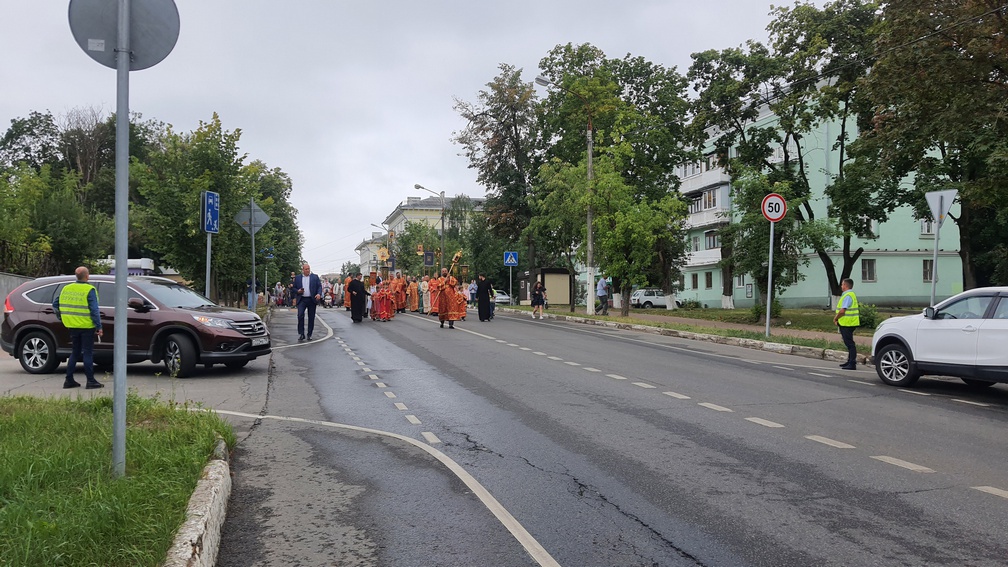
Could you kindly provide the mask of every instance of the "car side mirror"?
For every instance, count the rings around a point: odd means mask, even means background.
[[[129,298],[127,304],[128,308],[136,310],[141,312],[149,310],[149,308],[147,304],[142,298]]]
[[[936,314],[934,307],[928,307],[924,308],[923,313],[925,318],[930,320],[935,318],[935,314]]]

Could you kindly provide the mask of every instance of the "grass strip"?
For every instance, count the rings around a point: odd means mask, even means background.
[[[122,479],[111,478],[112,398],[46,399],[27,397],[0,398],[0,517],[0,566],[159,566],[185,516],[187,503],[220,436],[232,448],[236,441],[230,425],[214,413],[185,411],[188,405],[141,398],[133,393],[127,397],[126,474]]]

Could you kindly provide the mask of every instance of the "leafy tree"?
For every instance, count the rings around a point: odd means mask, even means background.
[[[32,111],[27,118],[15,118],[11,120],[11,125],[0,140],[0,169],[9,169],[23,163],[39,172],[44,165],[56,166],[64,159],[61,152],[60,131],[51,112],[41,113]]]
[[[346,261],[341,267],[340,276],[344,279],[348,276],[360,272],[360,265],[351,261]]]
[[[916,206],[921,217],[927,216],[923,193],[936,190],[957,188],[961,212],[952,218],[959,228],[964,287],[971,288],[984,285],[1008,283],[1008,221],[1003,204],[1008,200],[1008,84],[1008,56],[1004,30],[1008,28],[1008,9],[1002,0],[930,0],[926,1],[890,0],[883,3],[881,31],[877,44],[877,60],[866,82],[876,112],[863,135],[877,151],[880,165],[898,178],[913,173],[914,192],[905,199]]]
[[[487,89],[479,92],[475,103],[456,99],[455,109],[468,123],[466,128],[454,134],[454,141],[463,147],[471,168],[477,170],[477,179],[487,190],[487,199],[484,206],[488,228],[498,237],[511,242],[523,242],[528,251],[527,260],[534,266],[536,262],[536,244],[525,231],[534,214],[529,199],[532,181],[542,160],[536,116],[537,108],[535,91],[531,83],[522,82],[520,69],[502,63],[499,75],[487,84]]]

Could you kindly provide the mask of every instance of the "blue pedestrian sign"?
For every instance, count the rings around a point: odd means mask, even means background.
[[[518,266],[518,253],[514,251],[504,251],[504,266],[509,267],[514,267]]]
[[[202,214],[204,230],[205,232],[214,234],[219,233],[219,222],[220,200],[219,193],[208,191],[203,192],[203,201]]]

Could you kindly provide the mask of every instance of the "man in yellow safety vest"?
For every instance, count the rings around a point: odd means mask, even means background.
[[[96,380],[93,373],[93,355],[95,336],[102,336],[103,332],[101,323],[96,289],[88,282],[89,270],[82,265],[75,270],[77,281],[66,285],[54,301],[53,306],[64,325],[69,329],[72,342],[72,351],[68,361],[64,388],[74,388],[81,385],[73,379],[77,361],[83,361],[87,389],[101,388],[105,386]]]
[[[853,337],[854,331],[860,324],[858,302],[856,296],[852,290],[854,283],[852,279],[846,277],[841,283],[842,294],[838,302],[834,323],[838,327],[843,341],[848,350],[848,361],[839,367],[850,371],[856,369],[856,344]]]

